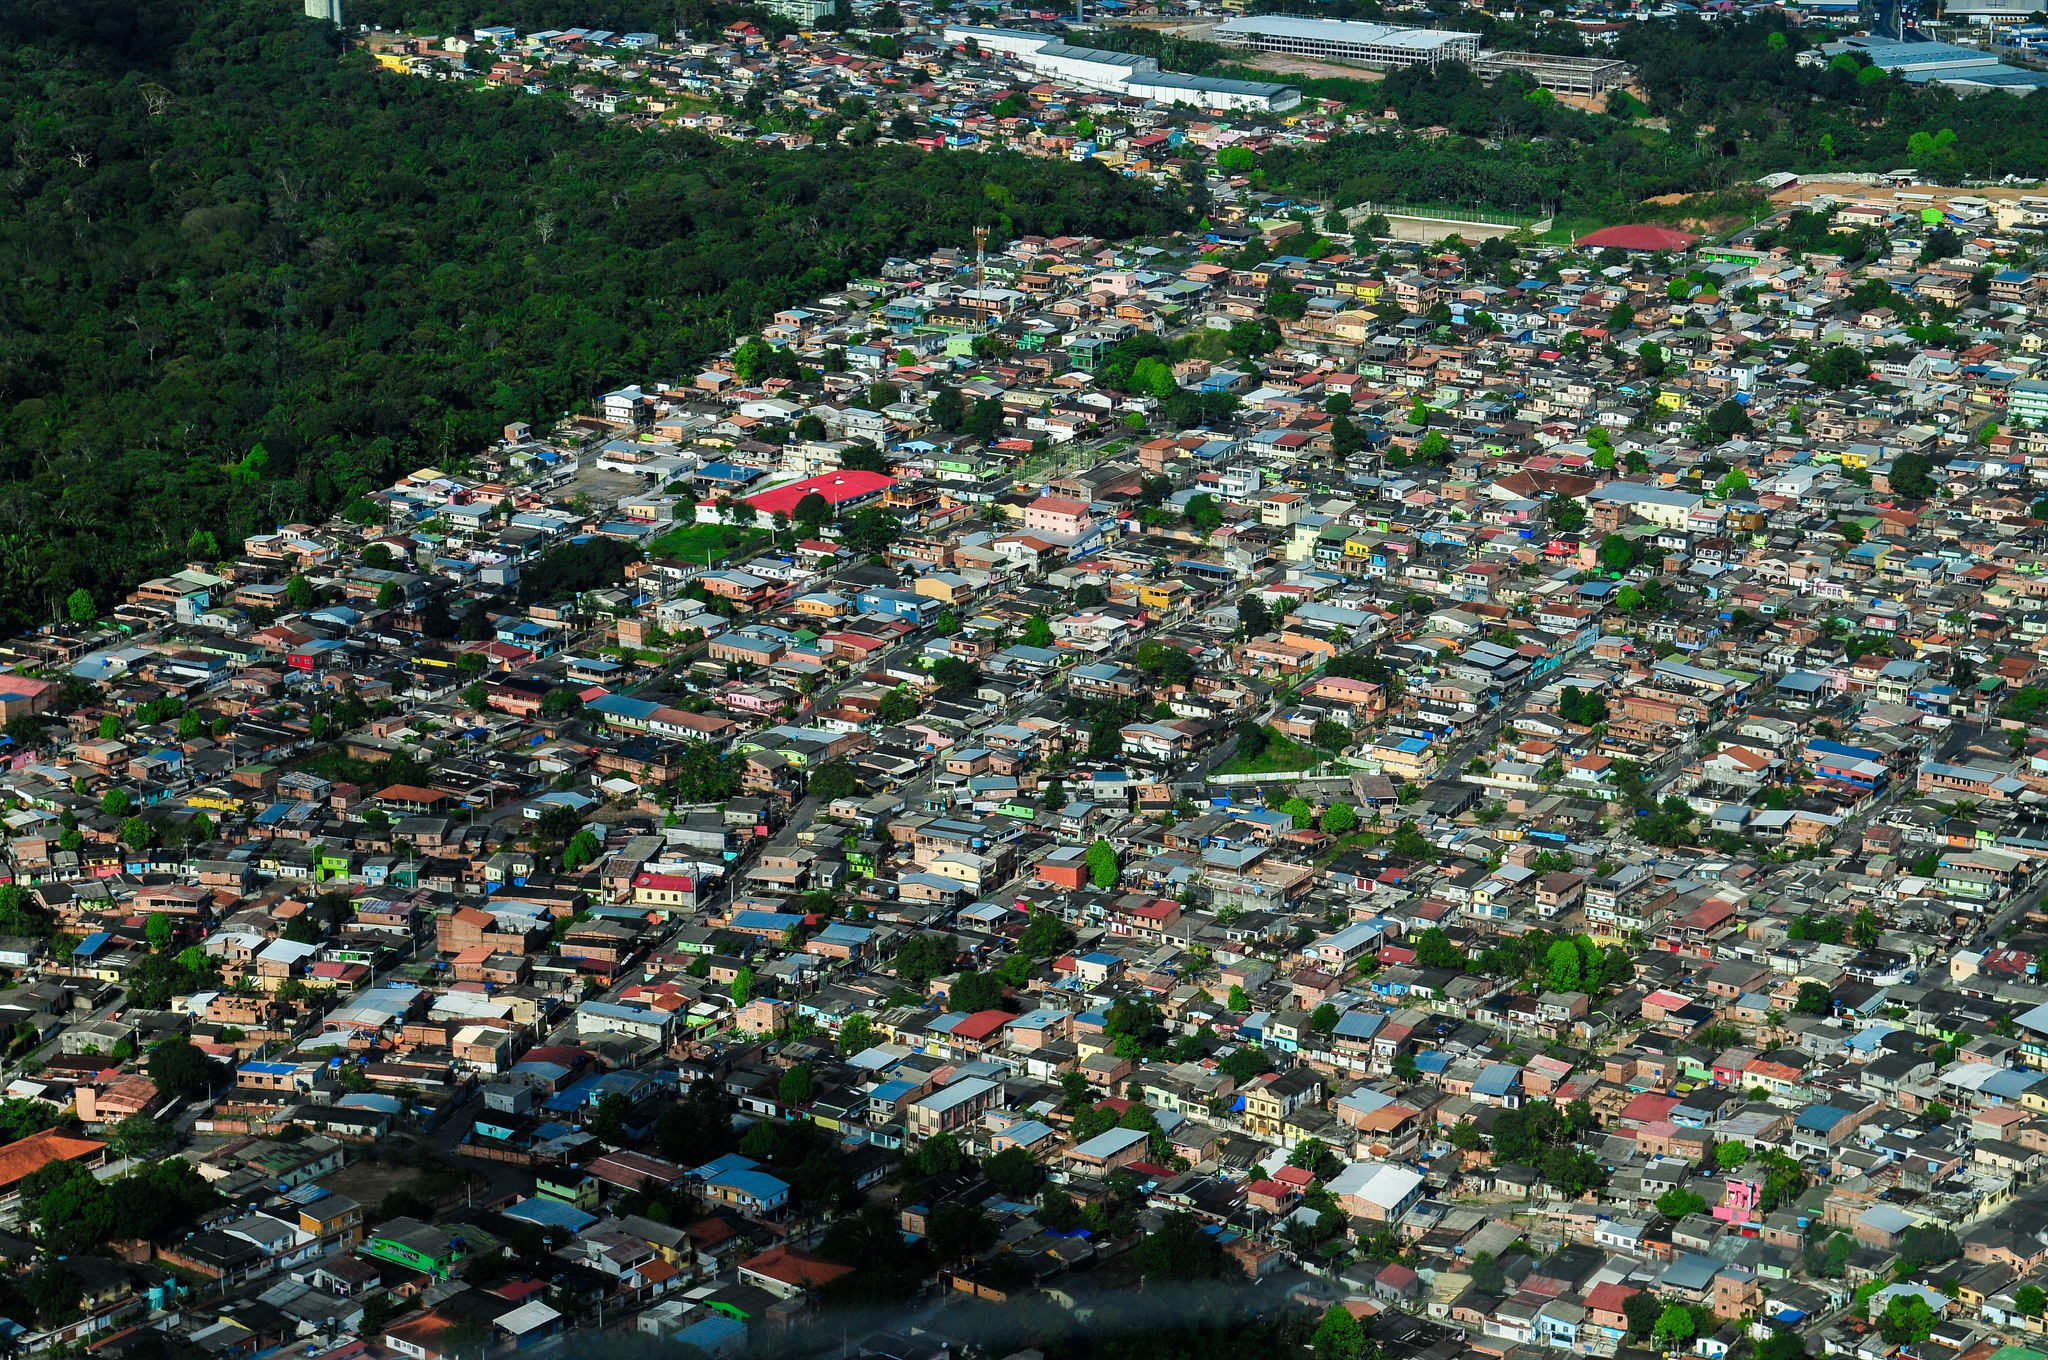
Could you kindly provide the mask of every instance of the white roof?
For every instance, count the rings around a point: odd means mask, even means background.
[[[511,1013],[510,1004],[479,993],[449,991],[436,997],[429,1014],[436,1019],[456,1018],[461,1019],[503,1019]]]
[[[1216,33],[1223,37],[1240,34],[1259,34],[1428,50],[1453,45],[1476,45],[1476,35],[1457,31],[1399,27],[1352,21],[1297,18],[1278,14],[1234,19],[1218,26]]]
[[[1388,1163],[1356,1163],[1347,1167],[1327,1185],[1330,1193],[1335,1198],[1353,1197],[1388,1209],[1400,1204],[1424,1182],[1422,1175],[1408,1168]]]
[[[531,1300],[512,1311],[497,1318],[495,1324],[515,1336],[544,1326],[559,1319],[562,1314],[537,1300]]]
[[[1099,1158],[1107,1158],[1123,1151],[1135,1143],[1145,1141],[1149,1135],[1141,1130],[1114,1128],[1084,1142],[1071,1150],[1074,1155]]]

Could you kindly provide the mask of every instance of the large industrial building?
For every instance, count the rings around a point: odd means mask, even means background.
[[[1474,34],[1443,30],[1397,27],[1353,21],[1310,19],[1273,15],[1233,19],[1218,26],[1210,36],[1217,42],[1259,50],[1347,61],[1380,68],[1421,64],[1435,65],[1452,60],[1473,64],[1479,58],[1480,38]]]
[[[1845,51],[1861,52],[1876,66],[1913,84],[1939,83],[1961,94],[2000,92],[2023,96],[2048,86],[2048,73],[2004,64],[1994,52],[1942,42],[1901,43],[1875,38],[1851,38],[1841,43],[1823,45],[1821,53],[1828,58]]]
[[[962,45],[971,38],[981,50],[1011,57],[1032,71],[1080,88],[1147,99],[1166,104],[1186,104],[1210,112],[1252,111],[1279,112],[1298,106],[1302,98],[1298,89],[1284,84],[1215,79],[1161,71],[1154,58],[1069,45],[1052,34],[1037,31],[949,24],[944,31],[947,42]]]

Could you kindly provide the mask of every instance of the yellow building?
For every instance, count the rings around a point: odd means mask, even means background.
[[[1177,581],[1147,582],[1139,587],[1139,604],[1148,609],[1171,610],[1186,602],[1187,588],[1184,582]]]

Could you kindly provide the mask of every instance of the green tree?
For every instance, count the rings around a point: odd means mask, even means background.
[[[792,510],[792,518],[807,536],[815,537],[822,527],[832,516],[831,502],[820,493],[813,491],[801,496]]]
[[[1119,875],[1119,868],[1115,849],[1105,840],[1098,839],[1089,846],[1085,858],[1093,883],[1098,888],[1107,889],[1116,885]]]
[[[1902,1345],[1926,1341],[1938,1320],[1925,1300],[1918,1296],[1895,1295],[1877,1320],[1879,1332],[1885,1341],[1893,1345]]]
[[[1861,351],[1847,345],[1837,345],[1831,347],[1809,366],[1809,377],[1815,382],[1832,390],[1857,384],[1869,376],[1869,363]]]
[[[1800,984],[1793,1008],[1794,1014],[1833,1015],[1833,1000],[1829,990],[1823,983],[1805,982]]]
[[[1431,926],[1422,931],[1415,939],[1415,961],[1423,967],[1445,968],[1463,971],[1468,961],[1466,956],[1450,939],[1441,927]]]
[[[944,387],[935,393],[928,408],[927,415],[931,422],[947,433],[957,432],[966,418],[966,406],[958,390],[950,387]]]
[[[849,1057],[865,1051],[876,1043],[878,1034],[871,1020],[866,1015],[856,1014],[847,1018],[841,1026],[838,1036],[838,1043],[841,1053]]]
[[[211,1065],[206,1055],[182,1036],[175,1036],[159,1042],[151,1051],[146,1064],[150,1080],[168,1096],[186,1096],[200,1094],[207,1090],[211,1079]]]
[[[844,760],[831,760],[823,763],[809,772],[806,790],[812,795],[828,802],[853,795],[859,789],[859,781],[853,765]]]
[[[608,1146],[618,1148],[629,1141],[626,1122],[632,1111],[632,1102],[623,1093],[613,1092],[604,1096],[585,1123],[585,1130]]]
[[[924,1175],[933,1175],[958,1170],[962,1161],[962,1155],[957,1139],[950,1133],[942,1131],[927,1139],[920,1148],[918,1156],[919,1168]]]
[[[1134,1253],[1138,1265],[1149,1281],[1201,1280],[1225,1278],[1237,1269],[1235,1261],[1225,1254],[1221,1244],[1192,1214],[1174,1210],[1166,1214],[1159,1230],[1145,1236]]]
[[[90,622],[96,617],[97,613],[92,593],[81,586],[70,593],[66,601],[66,611],[72,622],[81,624]]]
[[[1023,1147],[1011,1146],[982,1161],[981,1171],[986,1179],[1017,1201],[1029,1201],[1044,1181],[1044,1170]]]
[[[738,970],[729,987],[729,994],[735,1007],[745,1007],[754,996],[755,974],[751,968],[743,966]]]
[[[53,1328],[72,1321],[81,1316],[84,1287],[78,1276],[59,1260],[46,1260],[32,1272],[19,1277],[15,1286],[22,1297],[33,1309],[36,1318],[45,1328]]]
[[[1687,1350],[1697,1331],[1697,1323],[1692,1311],[1683,1304],[1673,1303],[1664,1308],[1654,1328],[1653,1338],[1661,1349],[1667,1352]]]
[[[1323,813],[1320,824],[1322,830],[1327,834],[1334,836],[1342,836],[1354,830],[1358,824],[1357,814],[1351,805],[1341,802],[1334,802]]]
[[[108,1136],[110,1142],[119,1155],[138,1160],[146,1160],[163,1155],[176,1143],[178,1135],[173,1128],[147,1115],[138,1114],[126,1117],[116,1125]]]
[[[1665,1306],[1659,1296],[1647,1290],[1632,1293],[1624,1302],[1624,1309],[1629,1325],[1630,1339],[1638,1341],[1648,1340],[1652,1335]]]
[[[1932,476],[1933,462],[1926,454],[1906,453],[1894,456],[1888,480],[1892,490],[1903,496],[1921,500],[1934,498],[1937,488]]]
[[[949,988],[949,1004],[952,1009],[969,1012],[981,1012],[1000,1008],[1003,1000],[1003,983],[993,974],[978,972],[964,972]]]
[[[602,848],[595,835],[588,827],[578,831],[565,848],[563,854],[563,869],[565,873],[574,873],[597,860],[602,853]]]
[[[1032,915],[1019,941],[1019,949],[1034,958],[1040,959],[1051,958],[1065,952],[1075,941],[1074,932],[1057,916],[1050,912],[1040,911]]]
[[[920,710],[918,698],[907,685],[899,684],[892,691],[882,696],[877,709],[877,720],[886,726],[906,722],[915,717]]]
[[[1347,1307],[1340,1303],[1328,1308],[1310,1341],[1316,1360],[1357,1360],[1366,1347],[1367,1339],[1363,1328]]]
[[[920,933],[909,938],[899,946],[892,960],[897,975],[907,983],[921,991],[931,980],[950,967],[952,957],[943,950],[936,936]]]
[[[784,1071],[778,1084],[778,1097],[783,1106],[796,1107],[807,1104],[815,1097],[816,1087],[810,1068],[804,1064],[797,1064]]]
[[[1603,538],[1597,551],[1600,564],[1605,570],[1618,573],[1627,571],[1636,561],[1636,544],[1620,534],[1609,534]]]
[[[1551,945],[1546,954],[1546,987],[1553,992],[1573,992],[1581,989],[1582,977],[1582,961],[1580,951],[1572,941],[1560,940]]]

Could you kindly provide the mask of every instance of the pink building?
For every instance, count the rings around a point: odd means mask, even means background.
[[[1043,532],[1066,535],[1078,535],[1092,524],[1087,503],[1078,500],[1043,495],[1027,507],[1024,514],[1024,528],[1026,532]]]
[[[1727,1182],[1723,1202],[1712,1209],[1715,1219],[1737,1225],[1761,1220],[1762,1214],[1759,1205],[1762,1195],[1762,1182],[1731,1177]]]

